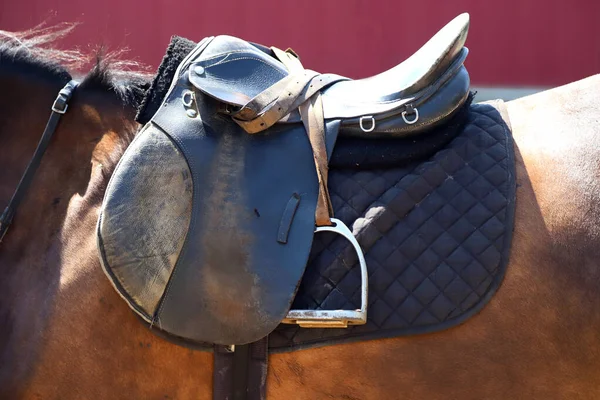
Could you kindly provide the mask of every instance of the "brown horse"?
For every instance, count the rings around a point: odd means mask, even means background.
[[[518,182],[516,220],[511,259],[504,282],[488,306],[461,326],[433,334],[331,346],[270,356],[269,364],[268,399],[600,399],[600,142],[600,75],[507,104],[516,145]],[[132,73],[125,77],[101,62],[83,81],[73,97],[12,226],[0,247],[0,399],[211,399],[213,354],[179,347],[153,335],[119,297],[101,271],[95,241],[95,225],[106,185],[116,164],[139,127],[132,121],[143,83]],[[43,55],[61,56],[35,47],[37,40],[10,34],[0,45],[0,204],[7,204],[43,130],[57,92],[69,79],[68,72]]]

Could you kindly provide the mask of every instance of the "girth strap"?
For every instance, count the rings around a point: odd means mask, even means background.
[[[41,162],[43,156],[58,125],[61,117],[68,109],[68,102],[79,83],[75,80],[71,80],[61,89],[51,108],[52,112],[34,154],[27,167],[8,205],[0,217],[0,242],[1,242],[10,225],[18,207],[25,195],[33,180],[33,178]]]
[[[331,84],[347,78],[334,77],[327,75],[322,75],[313,71],[305,70],[296,55],[291,50],[285,51],[272,47],[275,56],[283,63],[290,73],[288,76],[260,93],[231,117],[248,133],[258,133],[272,126],[295,109],[299,109],[312,149],[319,183],[319,194],[315,216],[316,226],[330,226],[333,215],[333,211],[328,190],[328,162],[325,138],[325,128],[323,106],[320,90]]]
[[[268,355],[268,340],[266,336],[257,342],[235,346],[232,350],[225,346],[214,346],[213,396],[213,400],[264,400],[266,396],[266,386]]]

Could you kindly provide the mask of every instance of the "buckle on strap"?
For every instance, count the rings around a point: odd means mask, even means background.
[[[76,87],[80,83],[74,80],[69,81],[59,92],[51,108],[53,112],[61,114],[65,114],[68,108],[68,103]]]
[[[361,325],[366,323],[367,319],[368,291],[368,274],[366,262],[360,245],[352,233],[342,221],[335,218],[331,218],[332,225],[319,227],[315,228],[315,233],[326,231],[333,232],[345,237],[352,245],[357,253],[359,264],[361,271],[361,308],[356,310],[290,310],[282,323],[289,324],[296,324],[304,328],[345,328],[349,325]]]

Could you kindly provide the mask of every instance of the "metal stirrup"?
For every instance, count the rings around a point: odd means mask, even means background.
[[[291,324],[297,324],[301,327],[306,328],[345,328],[349,325],[361,325],[366,323],[367,319],[368,289],[368,274],[366,262],[360,245],[352,233],[342,221],[335,218],[331,218],[332,226],[324,226],[316,228],[315,233],[327,231],[333,232],[344,236],[352,245],[357,253],[359,264],[361,271],[361,308],[357,310],[290,310],[282,323]]]

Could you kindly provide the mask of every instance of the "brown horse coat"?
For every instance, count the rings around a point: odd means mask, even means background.
[[[512,254],[504,282],[488,306],[462,326],[434,334],[340,345],[270,356],[268,399],[600,399],[600,126],[600,75],[508,104],[517,154],[517,209]],[[180,348],[159,338],[145,328],[116,293],[100,269],[95,242],[95,226],[104,191],[114,166],[135,133],[134,103],[124,101],[115,93],[116,83],[110,81],[110,71],[99,68],[78,89],[11,228],[0,247],[0,399],[210,399],[212,395],[212,354]],[[5,95],[0,96],[0,204],[7,203],[46,123],[53,98],[65,82],[61,73],[33,73],[25,70],[15,71],[10,61],[0,58],[0,85]]]

